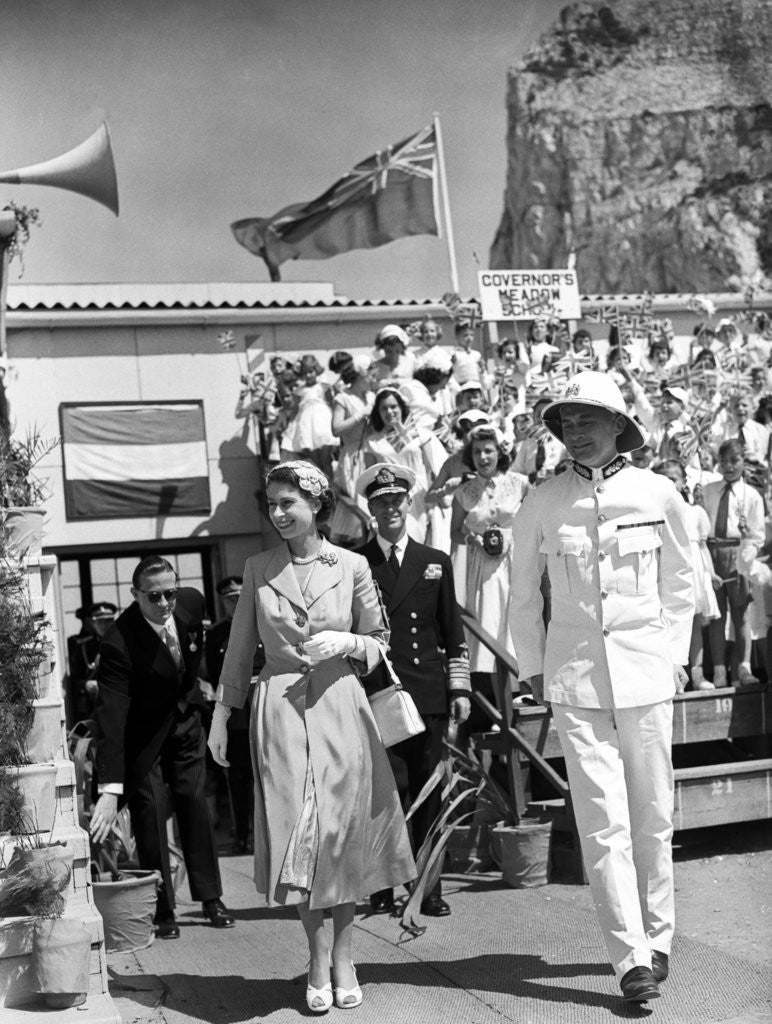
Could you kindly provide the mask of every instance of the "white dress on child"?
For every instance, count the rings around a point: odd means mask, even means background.
[[[720,614],[712,581],[713,566],[706,542],[711,533],[710,521],[705,509],[698,505],[687,505],[687,528],[691,549],[693,568],[693,583],[695,602],[695,615],[701,615],[706,619],[718,618]]]

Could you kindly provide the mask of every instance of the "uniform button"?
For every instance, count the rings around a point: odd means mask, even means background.
[[[605,628],[604,627],[603,632],[604,637],[608,637],[610,635],[610,631],[609,628]]]
[[[410,629],[411,634],[417,634],[417,628],[415,627],[411,627],[411,631]]]
[[[413,661],[415,665],[419,665],[420,663],[420,659],[418,658],[414,658]]]
[[[604,523],[607,521],[607,517],[602,514],[598,516],[598,522],[600,523]]]
[[[412,645],[413,650],[417,650],[418,649],[418,645],[415,641]]]
[[[599,552],[598,557],[599,561],[603,561],[606,557],[606,554],[603,552]]]
[[[411,619],[417,619],[417,613],[413,612],[411,612],[410,615]]]
[[[598,487],[597,485],[596,491],[599,493],[603,493],[605,489],[603,485],[599,485]]]

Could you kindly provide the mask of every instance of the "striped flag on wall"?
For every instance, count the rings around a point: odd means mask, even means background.
[[[146,516],[175,516],[208,514],[211,510],[203,403],[197,402],[61,404],[60,408],[66,515],[68,520],[122,518]]]

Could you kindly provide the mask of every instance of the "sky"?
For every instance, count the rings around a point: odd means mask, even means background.
[[[27,0],[4,5],[0,93],[4,98],[4,130],[0,139],[0,169],[11,170],[52,158],[74,147],[107,120],[112,138],[121,208],[118,218],[96,202],[56,187],[0,185],[0,207],[11,200],[40,209],[42,227],[34,228],[26,253],[22,283],[268,281],[265,264],[235,242],[229,224],[242,217],[271,215],[286,205],[316,197],[359,161],[427,125],[436,110],[440,115],[461,295],[476,295],[476,271],[484,268],[503,207],[506,166],[506,75],[565,5],[552,0],[256,0]],[[451,288],[446,241],[430,236],[419,236],[318,261],[292,261],[281,266],[284,281],[331,281],[339,295],[365,299],[438,297]],[[20,282],[17,260],[10,267],[9,285]]]

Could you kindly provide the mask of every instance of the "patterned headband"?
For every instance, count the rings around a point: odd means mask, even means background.
[[[286,469],[292,470],[298,479],[298,486],[315,497],[319,497],[322,491],[329,488],[329,482],[325,474],[312,463],[304,460],[283,461],[267,474],[266,483],[270,482],[272,476],[277,470]]]

